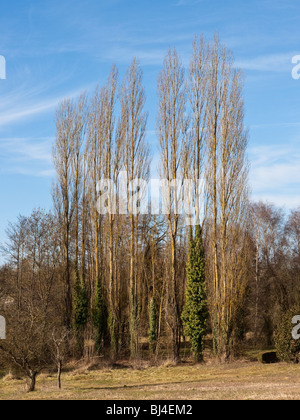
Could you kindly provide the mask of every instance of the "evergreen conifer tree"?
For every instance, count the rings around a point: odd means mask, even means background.
[[[193,355],[196,362],[203,362],[204,336],[205,338],[208,316],[208,311],[206,287],[205,272],[205,252],[203,244],[202,231],[202,227],[198,226],[196,227],[195,238],[194,235],[193,229],[190,230],[189,251],[187,267],[186,301],[183,312],[182,317],[186,335],[190,338],[191,342]]]

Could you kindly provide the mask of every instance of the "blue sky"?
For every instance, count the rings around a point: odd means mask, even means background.
[[[250,179],[253,198],[267,200],[288,209],[300,205],[300,81],[292,78],[292,56],[300,54],[300,2],[296,0],[159,0],[80,0],[12,0],[1,4],[0,15],[0,54],[7,59],[7,80],[0,80],[0,177],[1,193],[0,216],[0,241],[5,238],[5,231],[8,221],[14,221],[18,214],[29,215],[34,207],[51,208],[51,190],[54,174],[51,158],[51,150],[55,132],[55,109],[60,100],[67,96],[75,96],[83,90],[91,91],[96,84],[105,82],[112,64],[117,64],[122,77],[133,56],[138,57],[143,68],[147,97],[147,108],[150,114],[148,129],[148,141],[155,146],[156,90],[157,76],[167,49],[171,46],[177,47],[184,63],[188,63],[194,36],[202,34],[208,37],[218,31],[222,40],[233,50],[237,65],[244,69],[246,76],[245,96],[246,108],[246,120],[250,133],[249,156],[251,163]]]

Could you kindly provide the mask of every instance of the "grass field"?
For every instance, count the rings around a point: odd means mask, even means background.
[[[21,380],[17,381],[4,378],[0,380],[0,400],[10,399],[17,400],[23,399],[104,400],[211,400],[219,399],[242,400],[280,400],[284,399],[293,400],[300,400],[300,367],[281,363],[272,365],[263,365],[256,362],[244,361],[224,365],[213,363],[202,365],[185,364],[177,366],[166,366],[135,369],[130,367],[106,368],[99,370],[86,370],[80,369],[63,375],[63,388],[60,392],[56,387],[56,380],[55,375],[41,375],[38,379],[36,392],[28,395],[25,391],[25,382]]]

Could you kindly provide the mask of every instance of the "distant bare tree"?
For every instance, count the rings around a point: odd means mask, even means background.
[[[30,218],[22,218],[23,224],[11,227],[9,241],[7,245],[8,254],[20,255],[22,248],[22,256],[17,258],[16,263],[12,267],[13,272],[17,272],[22,265],[22,283],[17,277],[13,276],[13,287],[9,289],[10,304],[4,306],[3,313],[8,323],[7,339],[0,344],[0,350],[7,360],[22,370],[29,380],[28,391],[31,392],[35,390],[37,376],[49,365],[49,337],[51,329],[58,322],[57,311],[60,307],[58,303],[59,290],[57,283],[57,272],[59,264],[58,239],[55,221],[52,216],[36,210]],[[18,242],[21,248],[15,247]]]
[[[286,237],[290,224],[285,225],[285,219],[283,211],[270,204],[260,202],[251,204],[252,225],[251,223],[255,247],[255,258],[254,277],[255,281],[252,290],[252,303],[254,306],[254,323],[253,327],[255,344],[261,343],[270,347],[273,343],[273,335],[275,326],[281,315],[287,311],[294,303],[293,296],[297,282],[294,282],[292,273],[289,271],[293,265],[290,257],[290,253],[285,250],[288,243]]]
[[[67,354],[67,348],[66,344],[70,332],[66,329],[62,329],[59,334],[53,328],[52,335],[52,341],[50,345],[51,352],[52,358],[57,368],[57,374],[58,388],[61,389],[62,387],[61,379],[63,367]]]

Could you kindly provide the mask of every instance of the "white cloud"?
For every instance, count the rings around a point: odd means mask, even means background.
[[[290,145],[283,145],[277,146],[259,146],[249,149],[249,155],[251,163],[250,179],[250,183],[253,190],[253,198],[261,200],[267,200],[277,205],[292,208],[300,205],[300,150],[296,146]]]
[[[261,201],[270,203],[282,208],[289,210],[297,208],[300,206],[300,196],[296,196],[296,197],[292,194],[288,194],[284,195],[280,194],[253,194],[252,196],[252,200],[256,202],[257,202]]]

